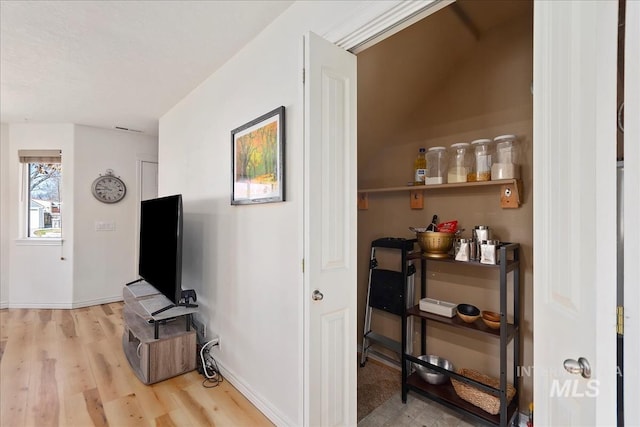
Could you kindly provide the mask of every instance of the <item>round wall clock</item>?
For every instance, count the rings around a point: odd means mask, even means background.
[[[120,178],[113,175],[113,170],[107,169],[105,175],[102,175],[92,182],[92,192],[95,198],[100,201],[106,203],[116,203],[120,201],[125,197],[126,191],[126,185]]]

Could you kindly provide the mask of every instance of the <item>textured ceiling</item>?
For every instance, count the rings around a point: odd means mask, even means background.
[[[157,135],[159,118],[250,41],[293,2],[284,0],[224,1],[4,1],[0,2],[0,79],[0,117],[3,122],[66,122],[108,128],[118,126]]]

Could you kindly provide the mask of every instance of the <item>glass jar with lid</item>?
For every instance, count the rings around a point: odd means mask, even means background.
[[[494,180],[520,178],[520,172],[519,149],[516,136],[514,135],[502,135],[494,138],[496,150],[495,160],[491,167],[491,179]]]
[[[426,155],[427,161],[427,167],[425,184],[441,184],[446,183],[447,163],[446,148],[439,146],[429,148]]]
[[[491,175],[492,155],[491,148],[492,139],[479,139],[471,142],[471,146],[473,153],[472,171],[467,175],[467,181],[487,181],[491,180]]]
[[[470,144],[468,143],[462,142],[453,144],[450,146],[448,158],[448,164],[447,183],[456,183],[467,182],[467,175],[469,174],[471,165],[470,156]]]

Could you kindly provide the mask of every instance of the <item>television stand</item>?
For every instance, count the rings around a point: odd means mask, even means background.
[[[162,308],[151,313],[151,317],[156,316],[163,312],[175,307],[175,305],[174,304],[170,304]]]
[[[145,384],[152,384],[177,375],[196,369],[196,331],[191,329],[191,318],[193,313],[198,312],[195,307],[176,306],[167,298],[146,282],[140,282],[123,287],[123,294],[125,305],[123,311],[124,328],[123,339],[123,349],[128,361],[137,377]],[[182,317],[185,319],[185,324],[177,320]]]
[[[185,303],[179,303],[178,306],[180,307],[195,308],[199,306],[197,304]]]

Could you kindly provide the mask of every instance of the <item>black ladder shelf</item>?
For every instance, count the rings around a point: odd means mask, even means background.
[[[402,356],[402,402],[406,403],[408,392],[413,391],[425,397],[438,402],[485,425],[505,427],[512,425],[519,426],[519,403],[521,388],[521,380],[518,374],[518,368],[521,362],[520,346],[521,324],[520,297],[521,293],[519,244],[504,242],[499,249],[499,265],[487,265],[476,262],[462,262],[451,259],[428,259],[428,262],[451,263],[464,268],[481,268],[492,269],[497,272],[499,287],[499,301],[501,320],[499,329],[494,330],[477,321],[473,324],[464,323],[457,317],[449,318],[421,311],[418,304],[407,308],[403,316],[403,330],[413,329],[410,325],[415,318],[421,321],[421,354],[427,354],[426,345],[426,323],[430,322],[444,325],[452,331],[459,330],[471,331],[479,336],[490,337],[498,340],[500,366],[499,387],[493,388],[475,380],[447,370],[419,359],[408,349]],[[418,374],[409,370],[410,364],[418,364],[470,385],[499,398],[500,406],[498,414],[493,415],[459,397],[450,382],[439,385],[431,385],[421,379]],[[427,258],[422,255],[418,257],[421,267],[421,298],[427,297]],[[511,370],[511,380],[515,389],[515,395],[509,403],[506,392],[509,372]],[[510,304],[513,317],[512,323],[506,322]],[[507,345],[511,343],[512,356],[508,357]],[[511,301],[507,301],[510,287]],[[451,339],[455,341],[455,334],[450,334]],[[512,273],[510,282],[506,275]],[[403,340],[409,338],[403,334]]]
[[[414,294],[412,277],[416,271],[414,266],[408,258],[409,253],[413,250],[416,239],[386,237],[374,240],[371,244],[371,257],[369,263],[368,288],[366,302],[361,360],[360,366],[364,366],[370,353],[399,365],[403,354],[402,343],[395,340],[371,329],[371,320],[374,310],[381,310],[402,317],[405,311],[410,305],[405,307],[405,299],[407,304],[412,304]],[[400,254],[400,270],[390,270],[379,268],[375,250],[380,248],[398,250]],[[394,360],[385,354],[371,349],[372,345],[380,345],[398,354],[399,360]],[[406,332],[410,336],[412,332],[410,327]]]

